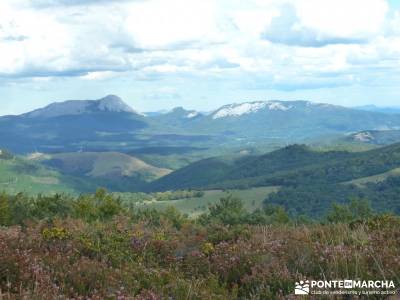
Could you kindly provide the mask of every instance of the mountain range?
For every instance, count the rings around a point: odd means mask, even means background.
[[[355,107],[355,109],[364,110],[366,111],[379,112],[390,114],[400,114],[400,107],[384,107],[373,105],[364,105],[366,106],[361,106]]]
[[[328,104],[314,103],[307,101],[259,101],[225,105],[207,114],[179,107],[167,112],[141,114],[133,109],[115,95],[110,95],[98,100],[72,100],[54,103],[42,108],[21,115],[0,117],[0,133],[2,137],[1,146],[17,153],[28,153],[35,152],[54,153],[84,151],[95,152],[114,151],[127,153],[150,147],[170,147],[179,151],[181,146],[208,149],[224,146],[230,147],[266,143],[274,143],[282,145],[289,143],[297,143],[329,135],[342,135],[367,130],[400,130],[400,115],[348,108]]]

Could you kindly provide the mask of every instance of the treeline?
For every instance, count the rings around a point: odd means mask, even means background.
[[[186,199],[193,198],[200,198],[204,196],[205,192],[196,190],[178,190],[176,191],[171,191],[150,193],[136,192],[124,192],[126,193],[113,192],[112,195],[117,198],[120,198],[123,204],[127,206],[132,208],[138,203],[142,203],[152,201],[169,201]]]
[[[380,199],[378,203],[373,204],[364,197],[355,196],[347,198],[346,191],[353,190],[354,186],[327,186],[311,186],[303,189],[283,189],[267,198],[263,208],[251,212],[246,210],[241,199],[234,197],[230,194],[220,199],[218,203],[209,206],[207,212],[194,219],[190,219],[188,215],[180,213],[176,208],[170,206],[163,210],[158,210],[151,208],[138,208],[126,198],[124,200],[112,193],[108,193],[105,189],[98,189],[96,193],[73,197],[63,194],[58,194],[51,196],[40,195],[32,197],[22,193],[15,195],[0,194],[0,225],[6,226],[13,225],[22,225],[29,221],[53,220],[59,218],[69,218],[80,219],[86,222],[108,221],[121,214],[136,220],[144,220],[151,223],[158,223],[161,218],[166,218],[178,227],[182,225],[182,222],[191,221],[201,224],[217,223],[230,226],[235,225],[305,224],[318,223],[328,223],[332,220],[350,222],[373,217],[381,213],[390,213],[389,209],[385,210],[380,204],[384,203],[386,199]],[[338,207],[347,212],[341,220],[338,216],[332,219],[332,215],[337,214]],[[197,195],[195,190],[176,194],[175,196],[190,196]],[[393,178],[390,182],[400,190],[400,178]],[[375,187],[376,197],[382,192],[381,187]],[[338,194],[338,188],[342,188],[341,197],[337,199],[333,196]],[[393,200],[398,195],[382,193]],[[326,196],[319,198],[323,190]],[[360,210],[368,213],[358,214]],[[174,194],[167,193],[166,198]],[[355,216],[350,219],[347,215]],[[387,182],[379,184],[385,186]]]
[[[347,203],[354,199],[363,199],[368,201],[374,211],[382,213],[393,213],[400,216],[400,177],[394,175],[381,182],[373,183],[368,183],[362,187],[352,184],[319,184],[313,183],[295,186],[282,187],[278,192],[270,195],[265,201],[265,203],[273,204],[282,206],[288,211],[289,215],[294,216],[304,215],[313,218],[321,219],[326,216],[333,203]]]
[[[170,191],[162,192],[150,193],[149,196],[157,201],[164,201],[175,200],[193,198],[199,198],[203,196],[204,196],[204,191],[190,190],[179,190],[175,191]]]
[[[28,219],[38,220],[58,217],[62,218],[67,217],[82,218],[87,221],[98,220],[106,220],[115,215],[121,213],[131,213],[135,207],[134,203],[138,202],[155,200],[156,201],[168,201],[182,199],[203,197],[204,191],[185,190],[179,191],[163,192],[147,194],[143,193],[109,193],[104,189],[98,189],[96,193],[92,194],[86,194],[76,197],[65,194],[31,196],[21,193],[14,195],[9,195],[5,193],[0,193],[0,225],[15,224],[21,224]]]
[[[118,215],[124,215],[132,219],[139,220],[144,220],[151,223],[157,223],[162,218],[166,218],[174,224],[179,227],[182,222],[189,221],[189,216],[180,213],[177,209],[172,206],[168,207],[164,210],[159,210],[147,208],[136,208],[133,204],[132,206],[127,198],[123,200],[119,197],[111,193],[107,193],[106,189],[98,189],[96,193],[83,195],[77,197],[73,197],[63,194],[58,194],[51,196],[40,195],[32,197],[22,193],[15,195],[0,194],[0,225],[6,226],[13,225],[22,225],[29,221],[53,220],[59,218],[71,218],[84,220],[85,222],[108,221]],[[210,222],[219,223],[226,225],[288,223],[289,218],[285,211],[280,207],[276,206],[269,206],[262,210],[258,210],[254,212],[249,212],[245,209],[241,200],[228,195],[227,197],[220,199],[220,202],[209,207],[209,213],[202,214],[196,222],[205,224]],[[175,193],[156,193],[162,199],[175,199],[175,197],[190,197],[202,195],[202,192],[190,191]]]
[[[2,149],[0,149],[0,159],[7,160],[12,159],[14,157],[12,153],[6,150]]]

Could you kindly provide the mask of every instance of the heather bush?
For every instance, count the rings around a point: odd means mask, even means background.
[[[0,226],[3,225],[8,225],[10,221],[11,215],[9,203],[9,198],[6,194],[2,193],[1,195],[0,193]]]
[[[302,224],[289,220],[285,211],[278,207],[269,207],[251,214],[243,210],[239,201],[231,199],[221,201],[209,215],[202,216],[199,220],[188,218],[172,208],[161,211],[150,210],[132,211],[126,208],[114,197],[102,191],[73,200],[61,195],[52,205],[46,197],[32,198],[21,195],[5,198],[28,204],[26,210],[14,219],[13,204],[8,200],[10,210],[8,224],[22,224],[17,226],[0,227],[0,289],[6,299],[105,299],[289,299],[293,293],[295,281],[301,278],[340,278],[369,279],[384,278],[394,280],[399,287],[400,269],[400,218],[392,215],[356,214],[355,218],[345,218],[347,222],[337,220],[333,222]],[[44,207],[49,216],[42,216],[37,207]],[[62,198],[67,202],[58,208],[53,206]],[[357,205],[358,212],[369,211]],[[28,216],[21,222],[22,215]],[[256,219],[263,220],[257,225]]]

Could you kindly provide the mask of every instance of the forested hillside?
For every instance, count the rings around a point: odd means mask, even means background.
[[[245,188],[255,186],[295,186],[307,184],[330,184],[344,182],[355,179],[383,173],[400,166],[400,144],[395,144],[386,147],[363,152],[330,151],[326,152],[316,151],[306,146],[294,145],[260,156],[251,156],[232,160],[227,162],[225,158],[215,158],[197,162],[170,174],[150,184],[148,188],[159,190],[186,188]],[[200,177],[201,181],[192,178],[191,174]]]

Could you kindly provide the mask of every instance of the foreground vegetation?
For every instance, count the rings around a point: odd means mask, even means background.
[[[253,212],[246,211],[241,201],[229,195],[209,207],[209,212],[193,221],[170,206],[162,211],[129,209],[124,202],[100,189],[96,194],[72,198],[60,195],[49,197],[29,197],[22,194],[11,196],[4,194],[0,196],[0,249],[0,293],[6,299],[89,299],[282,299],[292,297],[295,281],[301,278],[327,279],[348,278],[372,279],[383,278],[394,280],[397,287],[400,283],[400,259],[398,251],[400,244],[400,219],[396,216],[375,214],[365,202],[355,200],[349,204],[333,206],[323,223],[314,223],[309,220],[291,220],[283,208],[270,206]]]
[[[181,191],[172,191],[153,193],[112,193],[121,198],[123,204],[133,209],[153,208],[158,210],[162,210],[172,206],[179,210],[182,213],[186,214],[190,217],[195,217],[208,211],[208,206],[217,203],[220,199],[229,195],[246,200],[242,203],[247,210],[252,211],[263,207],[263,203],[268,195],[278,191],[279,187],[260,187],[243,190],[231,190],[227,191],[221,190],[191,191],[187,190]]]

